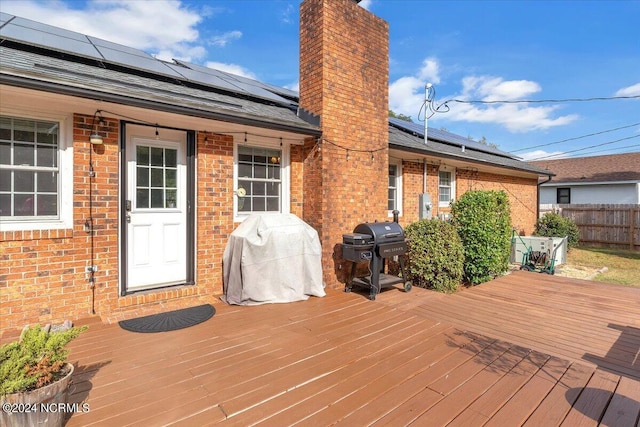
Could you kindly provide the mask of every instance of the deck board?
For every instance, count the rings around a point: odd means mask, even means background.
[[[70,401],[89,403],[90,412],[72,414],[67,426],[135,425],[140,426],[174,425],[178,426],[389,425],[482,425],[493,426],[516,425],[539,426],[579,425],[636,426],[640,415],[640,289],[617,287],[530,273],[519,272],[449,296],[418,288],[409,293],[391,287],[369,302],[366,292],[327,291],[327,296],[294,303],[241,307],[217,303],[215,317],[192,328],[158,334],[137,334],[93,321],[89,330],[71,344],[71,359],[76,367]]]

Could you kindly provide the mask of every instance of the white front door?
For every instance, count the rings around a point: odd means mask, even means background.
[[[184,283],[187,278],[187,245],[186,138],[185,132],[162,129],[158,139],[155,135],[155,129],[138,126],[131,126],[127,128],[128,137],[126,153],[127,157],[126,232],[126,292]]]

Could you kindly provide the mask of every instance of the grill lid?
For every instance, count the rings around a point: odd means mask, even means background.
[[[391,242],[404,241],[404,233],[402,228],[397,222],[376,222],[372,223],[364,223],[360,224],[354,229],[354,233],[365,234],[373,236],[373,242],[378,245]]]
[[[352,233],[343,234],[343,244],[356,245],[360,246],[365,245],[371,245],[374,243],[373,236],[368,234]]]

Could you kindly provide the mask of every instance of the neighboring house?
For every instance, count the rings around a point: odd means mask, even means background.
[[[540,187],[540,205],[569,204],[640,204],[640,152],[631,153],[552,160],[531,161],[531,164],[555,174],[551,180],[543,182]]]
[[[300,93],[181,61],[163,62],[135,49],[6,14],[0,14],[0,332],[36,322],[54,322],[96,315],[112,320],[133,315],[142,306],[147,312],[163,310],[163,301],[182,300],[187,303],[222,293],[222,257],[229,234],[250,213],[294,213],[318,230],[323,249],[323,275],[328,286],[337,286],[347,268],[340,251],[342,236],[361,222],[388,219],[393,208],[401,211],[400,222],[405,225],[420,218],[419,201],[434,201],[423,217],[448,213],[450,201],[471,189],[505,190],[510,197],[514,226],[530,234],[536,219],[538,177],[547,173],[504,153],[446,132],[431,130],[428,145],[412,125],[388,119],[388,24],[350,0],[304,0],[301,6]]]

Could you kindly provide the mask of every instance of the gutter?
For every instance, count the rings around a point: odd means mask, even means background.
[[[537,193],[536,214],[536,223],[539,218],[540,216],[540,202],[539,204],[540,196],[540,189],[542,185],[551,181],[553,176],[555,176],[556,175],[551,173],[547,175],[547,179],[544,181],[538,183],[537,186]]]
[[[448,159],[481,165],[530,173],[538,176],[543,175],[548,175],[548,173],[537,168],[535,169],[531,169],[495,163],[488,161],[470,158],[469,157],[457,156],[449,153],[435,152],[427,152],[423,149],[409,147],[399,144],[389,142],[389,148],[405,152],[410,152],[422,155],[423,156],[429,156]],[[513,159],[509,159],[514,161],[527,164],[527,163]]]
[[[0,84],[23,88],[30,89],[100,101],[109,102],[153,110],[206,119],[229,122],[243,125],[252,126],[319,137],[323,134],[320,129],[315,128],[310,125],[306,127],[286,124],[231,114],[191,108],[178,105],[159,103],[148,100],[128,97],[123,95],[97,92],[93,90],[76,87],[66,86],[44,81],[33,80],[5,74],[0,74]]]
[[[636,180],[618,181],[561,181],[557,181],[551,184],[545,187],[570,186],[585,186],[608,185],[623,185],[636,184],[640,183],[640,180]],[[546,180],[545,183],[549,183]]]

